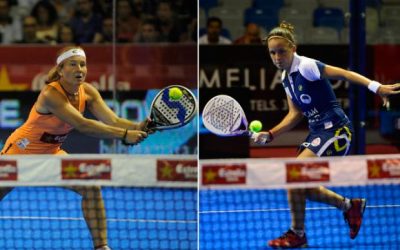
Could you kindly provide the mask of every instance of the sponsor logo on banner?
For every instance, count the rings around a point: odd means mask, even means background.
[[[62,179],[66,180],[67,179],[88,179],[107,180],[111,180],[111,174],[112,168],[110,159],[92,160],[76,160],[62,159]]]
[[[17,180],[17,173],[18,175],[17,166],[17,162],[14,160],[0,160],[0,180],[4,181],[13,180]]]
[[[286,163],[286,175],[287,183],[300,182],[310,182],[329,181],[330,177],[329,162],[303,162],[301,163]]]
[[[163,160],[159,159],[157,162],[157,181],[180,181],[193,182],[197,182],[197,160]]]
[[[373,179],[392,178],[400,178],[400,158],[396,159],[387,159],[367,160],[368,176],[369,179]]]
[[[202,167],[202,184],[206,185],[215,184],[246,184],[246,164],[234,164],[232,165],[206,165]]]

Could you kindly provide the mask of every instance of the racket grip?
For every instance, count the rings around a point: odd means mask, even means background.
[[[149,118],[148,117],[148,122],[146,127],[144,131],[144,132],[151,133],[149,134],[154,133],[157,129],[157,125],[155,121],[153,119]]]

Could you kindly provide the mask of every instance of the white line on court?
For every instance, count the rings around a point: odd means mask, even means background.
[[[83,218],[71,217],[57,217],[27,216],[0,216],[0,220],[48,220],[69,221],[79,221],[84,220]],[[143,223],[177,223],[175,224],[185,223],[192,224],[198,222],[195,220],[166,220],[144,219],[124,219],[108,218],[107,221],[112,222],[125,222],[138,223],[136,222]]]
[[[264,209],[244,210],[231,210],[211,211],[201,211],[198,213],[203,214],[224,213],[242,213],[261,212],[270,212],[285,211],[289,211],[289,208],[272,208],[270,209]],[[391,205],[374,205],[366,206],[366,208],[375,208],[379,209],[384,208],[399,208],[400,206],[400,205],[393,204]],[[331,210],[338,209],[335,207],[314,207],[310,208],[306,208],[306,210]]]

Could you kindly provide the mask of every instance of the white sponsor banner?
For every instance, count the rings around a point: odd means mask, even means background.
[[[200,168],[211,166],[217,168],[234,164],[245,164],[247,169],[246,176],[246,184],[234,185],[236,184],[208,184],[200,183],[200,189],[268,189],[285,188],[325,186],[339,186],[400,183],[400,178],[387,178],[385,171],[388,163],[396,162],[400,159],[400,155],[369,155],[363,156],[329,157],[302,159],[291,158],[243,159],[232,159],[200,160]],[[381,165],[375,166],[367,162],[371,160],[379,160]],[[371,169],[374,167],[375,172],[371,174]],[[327,167],[320,167],[321,164]],[[294,164],[298,168],[293,168]],[[398,166],[400,169],[400,160]],[[203,172],[199,171],[201,176]],[[199,179],[202,180],[202,175]]]
[[[140,156],[107,154],[98,155],[88,154],[81,154],[79,155],[56,156],[54,155],[3,155],[0,159],[0,167],[3,161],[16,161],[17,176],[16,180],[8,180],[0,182],[0,186],[52,186],[75,185],[93,185],[112,186],[157,187],[197,188],[197,180],[187,181],[161,181],[157,180],[157,160],[160,159],[174,160],[178,162],[190,160],[197,162],[197,155],[138,155]]]

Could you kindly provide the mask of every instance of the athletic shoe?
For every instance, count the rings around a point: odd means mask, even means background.
[[[343,213],[345,221],[346,221],[349,226],[350,230],[350,237],[351,239],[355,239],[358,233],[362,223],[362,219],[363,215],[366,205],[366,199],[351,199],[351,203],[352,205],[350,209]]]
[[[292,248],[307,247],[307,241],[305,233],[303,237],[299,236],[291,230],[289,229],[288,231],[278,238],[273,240],[270,240],[268,243],[269,246],[273,248]]]

